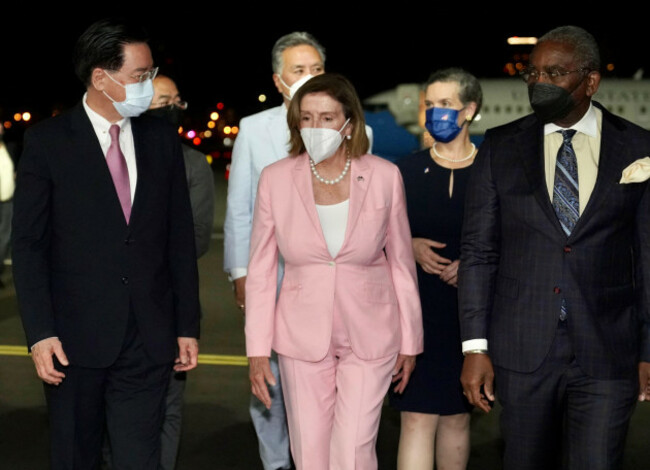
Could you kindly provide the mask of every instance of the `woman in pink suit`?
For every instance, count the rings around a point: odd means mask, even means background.
[[[309,79],[294,96],[287,114],[291,137],[291,156],[265,168],[261,175],[254,213],[249,269],[246,284],[246,345],[253,393],[268,407],[271,401],[266,383],[275,383],[267,361],[272,349],[278,353],[287,411],[292,453],[297,468],[313,470],[347,469],[370,470],[378,468],[375,447],[383,400],[392,380],[398,393],[405,389],[414,366],[414,356],[423,349],[421,310],[403,187],[399,170],[392,163],[369,154],[362,108],[353,86],[341,75],[325,74]],[[284,258],[285,272],[276,302],[278,256]]]

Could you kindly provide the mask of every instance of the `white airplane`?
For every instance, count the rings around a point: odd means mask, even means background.
[[[483,104],[479,115],[470,127],[471,134],[480,136],[489,128],[507,123],[532,112],[525,83],[520,78],[505,78],[503,79],[480,79],[483,95]],[[616,114],[650,130],[650,79],[633,78],[625,79],[603,78],[594,99]],[[364,105],[368,110],[389,109],[397,124],[403,127],[416,136],[423,134],[424,112],[422,88],[420,84],[408,83],[399,85],[395,88],[370,97],[364,101]]]

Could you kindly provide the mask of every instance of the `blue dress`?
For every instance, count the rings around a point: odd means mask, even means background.
[[[458,313],[457,288],[446,284],[436,275],[425,273],[418,264],[417,271],[423,314],[424,338],[424,352],[417,356],[415,369],[402,396],[389,391],[389,404],[397,410],[445,415],[469,412],[472,408],[463,395],[460,380],[463,358],[461,348]],[[466,168],[453,170],[453,192],[450,198],[449,189],[452,170],[441,167],[433,161],[427,149],[402,158],[397,163],[404,181],[408,214],[412,236],[430,239],[448,244],[445,248],[434,250],[442,256],[453,261],[459,258],[465,192],[471,166]]]

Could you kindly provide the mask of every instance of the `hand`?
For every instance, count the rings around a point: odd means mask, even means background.
[[[639,369],[639,383],[640,384],[638,401],[650,401],[650,362],[640,362],[638,367]]]
[[[65,377],[65,374],[54,367],[53,355],[55,355],[60,363],[64,366],[68,366],[69,364],[67,357],[63,351],[62,344],[59,339],[55,337],[51,337],[40,341],[33,345],[31,349],[32,358],[35,364],[37,373],[40,379],[49,384],[54,385],[59,385]]]
[[[251,383],[251,392],[264,404],[267,409],[270,409],[271,405],[271,398],[268,390],[267,383],[272,386],[276,386],[276,381],[271,371],[270,365],[268,357],[249,357],[249,376]]]
[[[399,354],[397,358],[393,373],[392,383],[399,382],[394,389],[394,392],[402,394],[405,389],[409,381],[411,374],[415,367],[415,356],[409,355]]]
[[[238,306],[243,314],[245,311],[245,288],[246,276],[237,278],[233,281],[234,289],[235,300]]]
[[[473,353],[475,354],[469,354],[465,357],[461,374],[461,381],[463,389],[463,393],[471,404],[478,407],[487,413],[491,410],[491,406],[490,402],[494,401],[493,385],[494,381],[494,373],[491,361],[487,354]],[[483,386],[483,392],[480,390]]]
[[[198,363],[198,354],[199,348],[197,339],[188,337],[178,337],[177,339],[179,351],[179,356],[175,361],[174,370],[178,372],[184,371],[188,371],[197,367]]]
[[[459,260],[455,260],[450,264],[446,267],[445,267],[440,275],[440,279],[444,282],[454,287],[457,287],[458,276],[457,276],[459,264]]]
[[[451,260],[442,257],[435,252],[432,248],[440,249],[445,247],[447,244],[423,238],[412,238],[412,246],[415,259],[425,272],[431,274],[440,275],[445,267],[451,263]]]

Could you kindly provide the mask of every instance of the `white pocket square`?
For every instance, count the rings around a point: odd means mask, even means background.
[[[623,170],[621,179],[619,183],[625,184],[626,183],[638,183],[646,181],[650,179],[650,157],[646,157],[641,159],[637,160]]]

